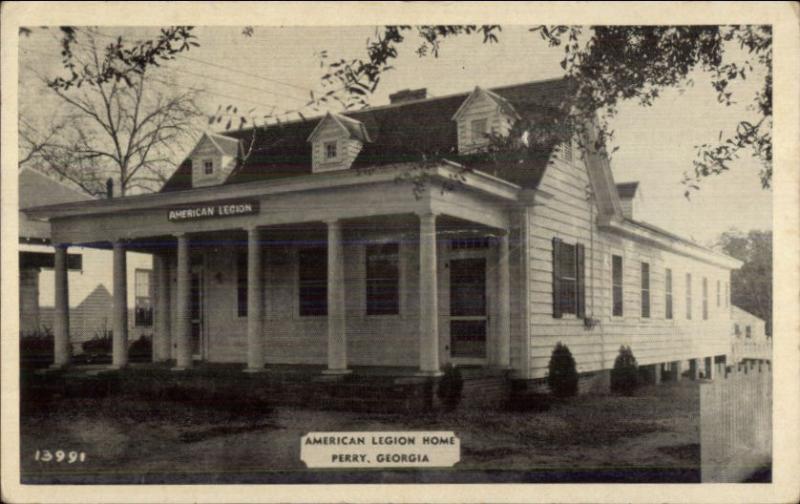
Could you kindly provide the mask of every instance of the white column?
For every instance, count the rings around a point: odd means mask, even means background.
[[[419,346],[420,374],[434,376],[441,374],[439,358],[437,273],[437,244],[435,214],[427,213],[420,215],[420,231],[419,242],[420,261],[419,294],[420,311],[419,315],[420,323]]]
[[[502,368],[506,368],[510,367],[510,295],[509,244],[508,231],[500,237],[498,245],[498,300],[497,339],[496,366]]]
[[[177,274],[176,297],[176,341],[177,345],[176,354],[176,370],[182,370],[192,366],[192,358],[190,345],[191,333],[190,288],[190,280],[189,236],[180,233],[177,237]]]
[[[264,352],[263,311],[263,277],[260,235],[258,228],[255,227],[248,229],[248,263],[247,320],[247,372],[255,372],[263,370],[265,365]]]
[[[345,374],[351,371],[347,369],[347,353],[345,303],[344,264],[341,223],[338,219],[327,222],[328,239],[327,310],[328,334],[328,367],[325,374]]]
[[[119,240],[113,242],[113,333],[112,368],[124,368],[128,362],[128,314],[127,291],[127,269],[125,244]]]
[[[53,368],[60,368],[66,366],[70,363],[70,357],[71,351],[69,337],[69,305],[68,282],[67,245],[63,244],[58,244],[55,248],[54,266],[55,278],[55,307],[54,330],[54,359]]]
[[[153,362],[162,362],[170,359],[170,335],[169,330],[170,326],[169,319],[170,315],[169,310],[170,296],[169,283],[169,261],[163,252],[153,255],[155,290],[155,331],[153,345]]]

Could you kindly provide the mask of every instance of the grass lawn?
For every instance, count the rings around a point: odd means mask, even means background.
[[[21,424],[21,457],[23,482],[112,482],[137,483],[196,482],[340,482],[631,481],[697,481],[699,464],[699,402],[697,384],[687,381],[640,389],[634,397],[582,396],[554,404],[549,411],[534,413],[482,410],[469,410],[417,416],[355,413],[280,407],[258,414],[238,409],[205,409],[175,401],[149,400],[125,395],[98,399],[61,398],[24,411]],[[453,470],[348,471],[344,470],[308,471],[299,458],[301,436],[310,431],[452,430],[461,438],[462,460]],[[36,449],[85,451],[86,462],[73,464],[35,461]]]

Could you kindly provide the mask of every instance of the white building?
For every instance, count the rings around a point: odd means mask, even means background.
[[[68,261],[70,324],[70,341],[75,352],[80,351],[80,343],[111,330],[113,284],[110,251],[87,247],[74,247],[70,252]],[[20,249],[20,331],[22,335],[46,332],[53,329],[55,321],[54,251],[50,237],[50,226],[46,223],[30,220],[22,210],[19,214]],[[152,258],[146,254],[130,253],[128,259],[128,286],[130,303],[129,330],[133,335],[152,334],[151,282]],[[31,168],[24,168],[19,173],[19,200],[21,209],[37,205],[92,200],[89,196],[65,184],[54,180]],[[137,316],[136,302],[139,308]]]
[[[600,152],[579,150],[584,143],[563,137],[530,150],[526,157],[496,161],[481,155],[489,132],[504,134],[514,122],[556,108],[570,90],[565,80],[551,80],[427,99],[424,90],[396,93],[390,105],[284,124],[253,134],[251,130],[205,135],[158,194],[52,205],[27,210],[31,218],[48,220],[63,260],[67,245],[92,244],[114,249],[120,269],[125,250],[155,254],[155,358],[186,368],[199,361],[242,363],[254,371],[272,363],[322,365],[328,374],[346,373],[359,366],[391,366],[401,373],[437,376],[446,363],[510,370],[515,379],[537,382],[545,377],[552,349],[559,341],[569,346],[584,377],[601,376],[610,369],[621,345],[630,345],[640,365],[659,367],[688,360],[695,371],[704,363],[708,371],[730,351],[730,273],[740,262],[637,219],[634,189],[619,196],[607,158]],[[122,339],[115,354],[115,366],[127,363]],[[62,322],[57,347],[67,338]],[[422,164],[421,157],[438,161]]]

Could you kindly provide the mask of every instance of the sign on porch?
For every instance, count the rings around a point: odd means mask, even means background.
[[[168,209],[167,217],[170,222],[189,221],[210,218],[239,216],[246,215],[255,214],[259,212],[259,202],[256,200],[235,200],[231,201],[219,202],[186,206]]]

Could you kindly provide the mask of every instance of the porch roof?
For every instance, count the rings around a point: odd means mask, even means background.
[[[187,205],[218,200],[276,195],[289,193],[357,186],[385,182],[394,182],[411,170],[420,170],[417,165],[404,164],[386,168],[377,172],[359,171],[343,171],[282,179],[266,180],[248,183],[206,187],[180,191],[129,196],[122,198],[102,199],[64,203],[27,208],[22,211],[31,218],[45,220],[57,218],[97,215],[158,208],[176,205]],[[467,188],[501,200],[517,201],[521,189],[518,185],[477,170],[467,170],[456,163],[446,161],[428,169],[431,178],[463,185]],[[399,186],[397,190],[411,190]]]

